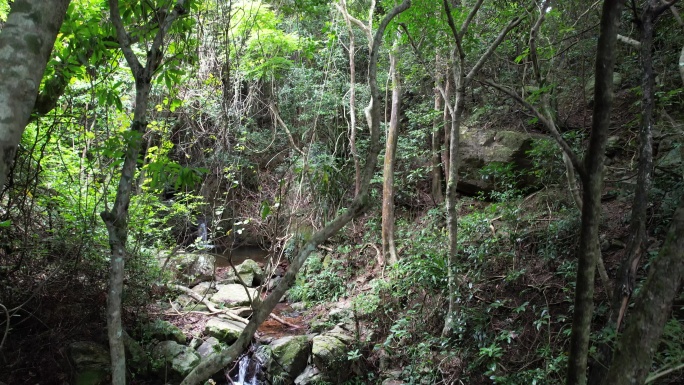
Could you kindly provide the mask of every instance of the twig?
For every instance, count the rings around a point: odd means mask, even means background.
[[[222,313],[226,315],[233,320],[245,323],[246,324],[250,321],[237,315],[233,313],[228,309],[218,309],[215,304],[204,297],[195,292],[188,288],[180,285],[174,284],[169,284],[169,287],[183,292],[191,297],[196,300],[206,305],[209,310],[215,313]]]

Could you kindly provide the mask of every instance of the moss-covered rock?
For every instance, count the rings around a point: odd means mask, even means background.
[[[311,350],[311,346],[306,336],[291,336],[278,339],[274,341],[269,345],[262,346],[258,349],[257,356],[262,363],[265,372],[268,373],[269,379],[275,381],[276,379],[281,383],[290,384],[294,383],[294,379],[303,372],[306,367],[308,358]]]
[[[219,318],[211,318],[206,324],[204,332],[207,335],[214,337],[223,343],[230,344],[237,340],[244,329],[246,325],[236,321]]]
[[[146,325],[144,332],[149,336],[160,341],[167,340],[172,340],[177,342],[180,344],[184,344],[186,341],[186,337],[182,330],[176,326],[167,321],[158,319]]]
[[[71,343],[68,348],[69,358],[74,369],[73,378],[73,383],[77,385],[96,385],[109,383],[109,378],[110,360],[109,351],[103,346],[94,342],[84,341]]]
[[[200,355],[193,349],[179,344],[174,341],[162,341],[154,346],[152,351],[153,363],[153,367],[157,373],[167,373],[171,379],[182,379],[200,363]]]

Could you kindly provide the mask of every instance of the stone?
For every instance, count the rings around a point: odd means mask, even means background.
[[[305,369],[294,381],[294,385],[301,385],[316,384],[321,383],[322,379],[320,372],[316,367],[309,365]]]
[[[230,320],[214,317],[207,322],[204,332],[207,335],[214,337],[223,343],[230,344],[236,341],[246,326],[246,325],[238,321]]]
[[[258,290],[251,288],[246,288],[239,284],[228,284],[224,285],[217,285],[218,291],[211,296],[211,301],[217,304],[225,304],[229,306],[238,306],[249,305],[251,304],[250,299],[254,299],[258,294]]]
[[[201,282],[213,280],[214,275],[215,257],[204,253],[177,253],[179,254],[172,255],[168,265],[175,267],[175,275],[190,286],[193,286]],[[169,253],[162,253],[161,255],[165,256]]]
[[[146,325],[144,332],[151,337],[160,341],[167,340],[172,340],[177,342],[180,344],[185,344],[186,340],[185,334],[176,326],[167,321],[158,319],[153,322]]]
[[[154,360],[155,371],[159,374],[168,374],[169,377],[176,380],[184,378],[188,374],[198,365],[201,359],[200,355],[192,348],[179,344],[174,341],[162,341],[155,345],[152,350],[152,356]]]
[[[236,267],[236,269],[239,275],[247,286],[256,286],[260,285],[263,281],[263,275],[264,277],[263,269],[254,260],[248,259],[241,264]]]
[[[313,337],[312,352],[312,359],[314,364],[318,368],[325,379],[334,383],[341,383],[348,379],[351,372],[351,364],[347,357],[348,348],[346,343],[339,339],[336,335],[327,333]]]
[[[208,295],[206,296],[213,294],[217,292],[216,286],[216,282],[212,282],[211,281],[207,282],[201,282],[190,289],[193,291],[198,294],[203,296]]]
[[[139,343],[124,331],[123,339],[126,356],[126,362],[128,369],[133,371],[135,373],[144,376],[148,375],[150,367],[148,355]]]
[[[341,307],[333,309],[329,312],[328,317],[331,322],[335,324],[343,324],[348,329],[353,328],[355,323],[354,320],[354,315],[352,310],[347,307]]]
[[[68,351],[69,358],[74,370],[73,379],[73,383],[77,385],[92,385],[107,384],[109,379],[110,361],[110,357],[108,349],[101,345],[93,342],[85,341],[80,341],[69,344]]]
[[[275,376],[278,374],[288,377],[291,382],[306,368],[306,363],[311,351],[311,346],[306,336],[291,336],[277,339],[271,343],[270,347],[271,351],[271,357],[273,361],[269,367],[269,373],[273,372]]]
[[[197,352],[202,359],[208,356],[213,353],[223,350],[223,348],[226,346],[220,342],[217,338],[213,337],[209,337],[197,348]]]
[[[496,191],[498,187],[494,180],[483,178],[480,171],[484,166],[493,163],[512,164],[515,171],[532,167],[532,162],[526,152],[531,149],[533,139],[537,137],[527,133],[507,130],[496,131],[464,126],[461,129],[461,139],[459,177],[457,190],[467,195],[476,195],[481,192],[486,193]],[[522,184],[532,182],[520,180]]]

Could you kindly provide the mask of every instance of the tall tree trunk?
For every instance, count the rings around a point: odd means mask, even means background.
[[[123,282],[125,271],[125,261],[127,257],[126,246],[128,231],[128,211],[137,163],[140,153],[143,135],[147,129],[146,115],[152,78],[163,58],[162,47],[164,37],[173,22],[185,11],[183,7],[184,0],[178,0],[172,10],[167,10],[167,17],[159,28],[147,54],[146,64],[144,68],[131,48],[130,38],[125,29],[119,10],[118,0],[109,0],[111,20],[115,27],[118,41],[135,80],[136,94],[134,114],[127,143],[124,161],[114,203],[111,209],[100,213],[107,228],[111,250],[110,273],[107,306],[107,324],[110,349],[112,384],[123,385],[126,381],[125,351],[123,342],[122,305]]]
[[[583,202],[575,299],[567,379],[567,385],[586,385],[586,373],[591,321],[593,310],[594,280],[597,261],[600,251],[597,240],[601,213],[601,194],[603,186],[603,173],[606,145],[613,97],[612,93],[613,85],[614,51],[617,38],[617,30],[624,0],[606,0],[603,6],[597,52],[595,75],[596,82],[594,100],[595,100],[591,136],[584,166],[585,174],[583,178]]]
[[[448,275],[448,308],[442,335],[449,336],[453,332],[455,319],[457,315],[457,269],[459,264],[457,234],[458,226],[457,197],[458,170],[460,158],[460,124],[464,109],[466,90],[472,82],[474,77],[499,46],[509,32],[523,21],[521,17],[515,17],[502,29],[497,37],[479,58],[467,73],[465,69],[466,57],[461,44],[463,37],[467,32],[470,24],[479,10],[484,0],[478,0],[471,10],[459,29],[456,28],[448,0],[444,0],[443,5],[455,46],[452,51],[452,72],[454,77],[455,91],[455,97],[453,106],[449,108],[451,119],[451,135],[449,143],[449,155],[446,204],[449,251],[447,263]]]
[[[396,68],[396,58],[398,46],[396,40],[389,55],[390,61],[390,76],[392,80],[392,89],[390,121],[386,133],[386,147],[385,151],[383,175],[382,226],[382,235],[383,257],[385,263],[393,264],[397,262],[396,249],[394,235],[395,224],[394,213],[394,174],[398,129],[398,117],[400,105],[400,83]]]
[[[355,196],[359,194],[361,182],[361,170],[360,161],[356,144],[356,136],[357,132],[356,123],[356,89],[355,84],[356,80],[355,53],[355,39],[350,16],[347,11],[346,0],[340,0],[344,11],[342,13],[348,29],[349,39],[348,53],[350,70],[349,103],[349,139],[350,149],[354,164],[355,176]]]
[[[322,229],[312,235],[311,239],[303,246],[292,262],[283,278],[266,299],[257,306],[252,317],[236,342],[229,348],[204,360],[182,381],[181,385],[197,385],[236,359],[239,355],[250,343],[258,327],[269,315],[285,293],[295,281],[296,275],[310,254],[316,250],[317,246],[333,235],[350,221],[365,212],[369,202],[369,186],[377,165],[377,159],[380,149],[379,144],[380,110],[377,80],[377,69],[378,55],[385,29],[391,20],[399,14],[409,8],[411,1],[406,0],[390,10],[380,23],[373,39],[372,48],[370,52],[369,75],[369,84],[371,92],[371,102],[369,110],[370,134],[369,149],[363,171],[360,194],[355,197],[350,207]]]
[[[40,84],[58,33],[64,19],[70,0],[18,0],[13,2],[8,18],[0,33],[0,191],[4,187],[7,176],[12,166],[17,148],[30,117],[39,91]]]
[[[650,265],[648,278],[640,291],[630,318],[617,346],[611,367],[604,383],[615,385],[621,385],[644,384],[652,363],[653,356],[658,346],[665,324],[669,318],[674,298],[678,295],[684,276],[684,200],[683,198],[673,217],[667,237],[655,261]]]
[[[451,77],[451,72],[449,68],[446,67],[444,77],[444,93],[443,97],[444,101],[442,122],[443,128],[443,141],[444,145],[442,149],[441,156],[445,181],[448,181],[449,175],[449,164],[450,154],[449,150],[451,138],[451,121],[449,109],[450,108],[452,84]]]
[[[433,123],[431,138],[431,196],[435,204],[438,205],[444,201],[444,197],[442,187],[442,168],[440,164],[441,143],[440,136],[441,129],[440,128],[443,124],[443,120],[436,115],[442,111],[442,96],[439,91],[439,88],[442,88],[442,77],[439,69],[441,60],[439,55],[436,55],[435,62],[435,78],[434,101],[434,107],[435,117]]]

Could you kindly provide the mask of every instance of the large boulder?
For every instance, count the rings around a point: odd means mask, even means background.
[[[347,355],[350,345],[353,341],[353,337],[347,334],[344,330],[339,327],[335,327],[334,329],[321,335],[313,337],[312,352],[312,356],[313,362],[325,379],[334,383],[341,383],[348,379],[351,374],[351,363],[348,359]]]
[[[258,347],[257,356],[262,363],[262,367],[269,377],[269,379],[277,378],[281,384],[293,384],[295,379],[303,372],[307,365],[307,362],[311,348],[308,338],[305,336],[290,336],[275,340],[269,345],[265,345]]]
[[[168,374],[170,378],[177,380],[184,378],[188,374],[199,364],[201,358],[199,354],[192,348],[179,344],[174,341],[162,341],[155,345],[152,351],[152,356],[154,361],[155,371],[160,374],[163,373]]]
[[[224,304],[228,306],[237,306],[250,305],[252,300],[258,295],[258,290],[251,288],[247,288],[239,284],[228,284],[224,285],[217,285],[218,291],[211,296],[211,301],[217,304]]]
[[[168,264],[171,266],[176,273],[177,278],[191,286],[195,285],[201,282],[213,280],[214,276],[215,257],[205,253],[181,253],[171,256]],[[164,252],[162,255],[166,255]]]
[[[109,382],[110,360],[109,351],[103,346],[94,342],[84,341],[80,341],[69,344],[68,354],[71,364],[74,369],[73,378],[73,384],[78,385],[94,385],[105,384]]]
[[[246,326],[245,324],[237,321],[214,317],[208,321],[205,327],[204,334],[213,337],[224,343],[230,344],[237,340],[240,335]]]
[[[144,333],[151,337],[160,341],[167,340],[172,340],[177,342],[180,344],[184,344],[186,341],[186,337],[184,333],[178,327],[167,321],[158,319],[146,325],[144,329]]]
[[[476,195],[480,192],[489,192],[498,190],[495,180],[483,178],[480,171],[483,166],[495,163],[512,164],[514,170],[522,170],[531,167],[532,163],[527,154],[535,137],[527,133],[514,131],[500,130],[499,131],[463,126],[461,130],[459,179],[457,186],[457,190],[467,195]]]
[[[295,379],[294,384],[297,385],[301,385],[318,384],[322,382],[322,377],[319,370],[315,367],[310,365],[306,367],[304,371]]]
[[[207,357],[211,354],[224,350],[227,346],[219,341],[216,337],[208,337],[197,349],[198,354],[203,358]]]
[[[244,283],[244,284],[248,286],[253,287],[260,285],[263,281],[263,277],[264,275],[263,270],[258,264],[258,263],[250,259],[247,259],[241,264],[236,267],[238,274]]]

